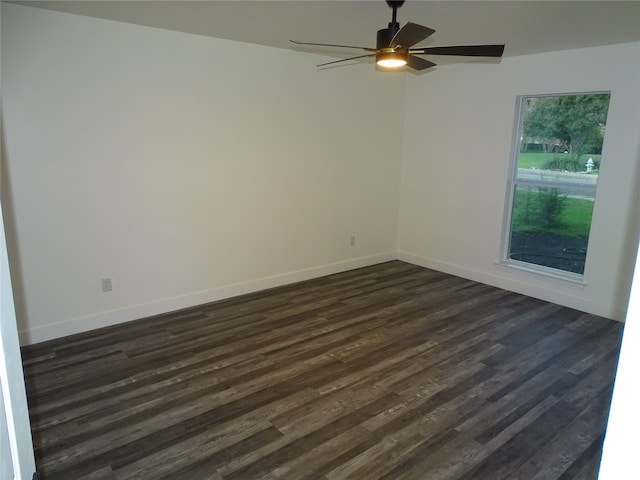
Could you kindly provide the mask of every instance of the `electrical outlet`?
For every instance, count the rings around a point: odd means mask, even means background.
[[[102,281],[102,291],[104,292],[108,292],[112,291],[112,279],[110,278],[103,278]]]
[[[351,236],[350,239],[350,246],[355,246],[356,244],[356,238],[355,236]]]

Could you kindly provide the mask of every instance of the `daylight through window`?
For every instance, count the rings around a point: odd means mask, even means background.
[[[584,270],[599,171],[609,103],[610,93],[591,93],[568,95],[525,96],[519,98],[517,143],[514,153],[510,178],[508,218],[505,223],[505,244],[504,261],[508,264],[546,273],[558,272],[582,276]]]

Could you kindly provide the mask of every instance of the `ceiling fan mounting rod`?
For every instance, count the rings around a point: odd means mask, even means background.
[[[397,21],[397,9],[402,6],[405,0],[386,0],[386,2],[391,9],[392,7],[392,20],[385,29],[378,30],[376,48],[378,50],[389,47],[391,43],[392,38],[397,34],[400,29],[400,25]]]
[[[399,25],[397,21],[397,9],[403,5],[405,1],[406,0],[387,0],[387,2],[388,6],[392,8],[392,20],[390,24],[389,22],[389,28],[392,29],[398,29]]]

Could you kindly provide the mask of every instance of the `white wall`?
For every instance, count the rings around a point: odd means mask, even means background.
[[[315,276],[395,258],[402,127],[404,75],[382,75],[369,64],[319,71],[314,68],[324,57],[53,12],[2,3],[2,78],[6,143],[6,170],[14,255],[19,323],[23,343],[34,342]],[[101,278],[113,279],[113,292],[102,293]],[[350,246],[350,236],[356,235],[356,246]]]
[[[611,318],[624,319],[638,235],[640,133],[640,44],[636,43],[502,59],[500,64],[458,64],[432,70],[426,75],[408,77],[407,90],[401,208],[399,227],[399,257],[408,261]],[[500,257],[500,243],[515,110],[516,95],[600,91],[612,92],[587,261],[584,287],[512,270],[496,264]]]
[[[19,347],[17,325],[13,301],[12,284],[9,268],[2,209],[0,204],[0,461],[0,479],[7,480],[11,479],[18,480],[32,478],[35,468],[35,464],[26,393],[22,367],[22,361]]]
[[[624,330],[608,422],[604,442],[599,476],[599,480],[633,480],[637,478],[637,450],[634,436],[640,427],[640,411],[638,407],[639,394],[637,369],[640,362],[640,350],[638,346],[640,342],[640,255],[636,259],[634,276]]]

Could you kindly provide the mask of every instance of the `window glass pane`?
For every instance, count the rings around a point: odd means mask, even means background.
[[[598,94],[566,95],[532,97],[523,97],[521,112],[521,141],[517,163],[518,169],[554,171],[555,172],[581,172],[596,176],[599,168],[610,95],[606,93]]]
[[[515,187],[509,246],[509,259],[549,267],[583,275],[595,195],[595,189],[584,189],[580,191],[565,188],[519,185]]]
[[[518,123],[519,137],[511,179],[512,205],[508,228],[506,255],[506,262],[521,262],[583,275],[602,152],[610,94],[606,93],[574,95],[556,95],[521,97]]]

